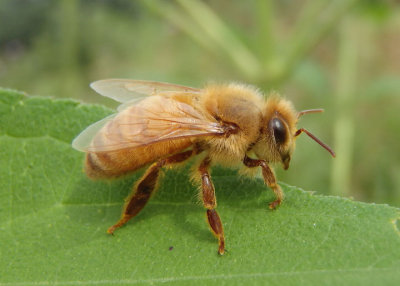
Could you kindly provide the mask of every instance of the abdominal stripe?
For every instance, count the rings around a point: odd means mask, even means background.
[[[87,156],[87,163],[92,170],[97,171],[102,171],[103,169],[99,166],[97,157],[95,153],[88,153]]]
[[[102,152],[98,153],[88,153],[87,160],[88,163],[91,169],[95,171],[104,171],[108,168],[105,168],[110,161],[111,161],[110,155],[106,153],[108,152]]]

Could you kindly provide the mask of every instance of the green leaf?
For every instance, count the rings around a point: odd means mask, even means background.
[[[86,178],[82,170],[84,155],[71,148],[71,141],[85,126],[110,114],[111,110],[98,106],[81,104],[73,101],[27,96],[14,91],[0,89],[0,285],[116,285],[141,284],[241,285],[245,283],[279,285],[400,285],[400,239],[398,227],[399,210],[389,206],[360,203],[343,198],[320,196],[281,183],[286,195],[283,205],[277,211],[269,211],[267,203],[273,199],[273,193],[259,180],[240,179],[234,171],[217,168],[212,171],[219,205],[218,210],[224,224],[228,253],[221,257],[217,255],[217,242],[208,229],[203,207],[196,200],[196,190],[189,182],[184,168],[180,171],[167,171],[162,186],[146,208],[134,219],[112,236],[106,234],[107,228],[119,219],[124,197],[128,195],[132,184],[140,174],[114,181],[92,181]]]

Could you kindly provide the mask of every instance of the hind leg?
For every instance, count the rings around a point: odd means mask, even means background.
[[[170,164],[179,163],[189,159],[193,155],[197,153],[193,150],[189,150],[158,161],[150,166],[142,177],[134,186],[132,193],[128,198],[123,210],[122,215],[119,221],[108,229],[107,232],[111,235],[118,228],[122,226],[126,223],[132,218],[136,216],[144,207],[147,203],[151,196],[154,192],[158,184],[160,169],[164,166]]]

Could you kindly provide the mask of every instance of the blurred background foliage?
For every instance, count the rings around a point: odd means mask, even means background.
[[[78,99],[84,102],[101,103],[115,108],[115,103],[99,96],[89,89],[88,84],[94,80],[113,77],[163,81],[198,87],[208,82],[238,81],[256,85],[266,92],[276,90],[294,102],[297,110],[325,107],[326,113],[303,116],[300,124],[316,134],[335,149],[338,158],[332,160],[327,152],[305,136],[300,137],[289,171],[277,170],[279,180],[320,193],[348,196],[360,200],[400,206],[400,10],[398,1],[356,0],[243,1],[157,0],[139,1],[117,0],[93,0],[89,1],[69,0],[52,1],[40,0],[0,0],[0,86],[22,90],[29,94]]]

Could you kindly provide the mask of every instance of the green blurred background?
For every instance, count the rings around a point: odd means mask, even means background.
[[[325,108],[326,113],[303,116],[300,126],[307,128],[335,149],[338,157],[333,160],[329,154],[306,136],[301,136],[289,171],[277,170],[279,180],[320,193],[347,196],[359,200],[400,206],[400,6],[397,1],[350,0],[266,1],[259,0],[243,1],[207,1],[189,0],[161,1],[95,0],[89,1],[67,0],[54,1],[36,0],[0,0],[0,86],[25,91],[29,94],[62,98],[73,98],[84,102],[105,104],[111,107],[117,106],[112,101],[96,95],[88,86],[91,81],[106,78],[126,78],[162,81],[198,87],[210,81],[218,82],[239,81],[256,85],[266,92],[276,90],[294,102],[296,109]]]

